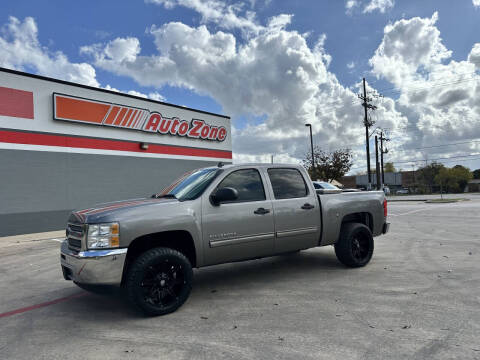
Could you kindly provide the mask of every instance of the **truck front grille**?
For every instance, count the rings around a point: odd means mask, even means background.
[[[80,224],[74,224],[68,223],[67,226],[67,235],[68,245],[69,249],[76,251],[80,251],[82,246],[82,241],[84,237],[84,225]]]

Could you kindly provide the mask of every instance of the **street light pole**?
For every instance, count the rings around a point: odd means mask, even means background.
[[[309,124],[305,124],[306,127],[309,127],[310,134],[311,150],[312,172],[312,180],[316,180],[313,178],[314,176],[315,167],[314,156],[313,140],[312,129],[312,125],[308,123]]]

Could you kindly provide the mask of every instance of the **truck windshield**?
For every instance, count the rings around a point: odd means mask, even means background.
[[[205,168],[203,169],[199,169],[186,173],[160,192],[161,193],[155,195],[155,197],[174,197],[181,201],[192,200],[200,196],[203,192],[222,170],[215,168]]]

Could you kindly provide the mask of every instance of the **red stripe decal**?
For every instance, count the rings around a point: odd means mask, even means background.
[[[137,205],[140,204],[145,203],[145,201],[143,199],[142,201],[130,202],[113,205],[108,206],[92,210],[85,212],[84,215],[90,215],[102,212],[109,210],[113,210],[119,208]]]
[[[3,313],[0,314],[0,318],[11,316],[17,314],[22,313],[40,308],[55,304],[79,297],[84,296],[88,293],[84,292],[82,293],[76,294],[69,296],[42,303],[18,309]]]
[[[155,144],[148,144],[148,150],[142,150],[139,145],[139,142],[132,142],[119,140],[103,139],[99,139],[84,137],[77,137],[65,135],[59,135],[35,133],[11,131],[0,130],[0,142],[8,143],[36,145],[78,148],[122,151],[142,153],[204,157],[232,159],[232,153],[229,151],[209,149],[193,148],[186,147]]]
[[[26,91],[3,87],[0,87],[0,115],[21,118],[34,119],[34,111],[33,96],[33,92]]]

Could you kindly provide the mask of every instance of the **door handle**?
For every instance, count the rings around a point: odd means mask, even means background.
[[[314,205],[308,204],[310,203],[306,203],[302,206],[300,207],[305,210],[309,210],[314,208]]]
[[[263,207],[256,209],[254,212],[254,214],[260,215],[264,215],[270,212],[270,210],[269,209],[261,208]]]

